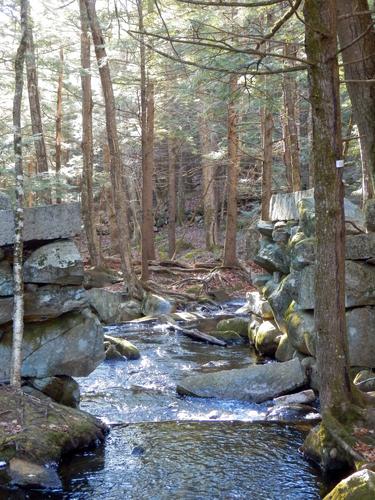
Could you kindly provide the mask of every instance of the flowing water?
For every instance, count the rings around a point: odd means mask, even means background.
[[[164,323],[145,325],[108,327],[108,333],[128,339],[140,349],[141,359],[134,361],[105,361],[88,377],[79,380],[82,392],[82,408],[114,424],[105,444],[98,449],[72,456],[60,468],[66,491],[58,498],[75,499],[156,499],[212,500],[217,499],[259,499],[304,500],[321,498],[320,492],[324,486],[316,470],[298,452],[306,433],[298,427],[262,422],[268,406],[236,401],[225,401],[178,396],[175,389],[178,382],[186,375],[197,372],[236,368],[252,363],[255,359],[248,346],[243,345],[224,348],[197,342],[167,329]],[[201,322],[201,328],[209,330],[219,314],[232,312],[239,304],[228,304],[225,311],[217,310],[209,311],[211,318]]]

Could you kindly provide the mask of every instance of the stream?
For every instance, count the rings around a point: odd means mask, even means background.
[[[106,327],[107,333],[128,339],[138,347],[142,358],[134,361],[105,361],[88,377],[79,379],[82,395],[81,408],[114,425],[104,445],[95,450],[73,455],[61,465],[60,471],[64,484],[64,493],[49,498],[80,499],[156,499],[212,500],[217,499],[273,499],[300,500],[319,499],[326,487],[317,470],[303,458],[299,450],[306,434],[305,427],[263,421],[269,405],[178,396],[175,389],[178,382],[187,375],[193,373],[243,367],[256,360],[248,345],[235,345],[225,348],[198,342],[169,330],[163,322],[147,324],[128,324]],[[230,302],[221,307],[201,308],[196,311],[207,317],[200,321],[200,329],[210,332],[219,318],[231,316],[242,302]]]

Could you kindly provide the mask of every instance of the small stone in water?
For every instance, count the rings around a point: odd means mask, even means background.
[[[135,446],[132,451],[131,454],[135,456],[140,456],[144,454],[145,453],[145,449],[140,446]]]

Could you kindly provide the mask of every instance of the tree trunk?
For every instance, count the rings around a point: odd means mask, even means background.
[[[337,56],[337,20],[335,0],[306,0],[304,10],[306,25],[306,52],[308,60],[312,62],[309,66],[310,99],[312,106],[313,130],[313,159],[315,187],[316,235],[315,308],[315,324],[317,335],[317,347],[316,351],[320,382],[320,397],[323,416],[325,411],[341,414],[345,412],[350,404],[351,390],[345,316],[345,227],[343,203],[344,193],[342,178],[342,168],[336,168],[336,161],[342,158],[341,120],[340,111],[339,78]]]
[[[37,162],[37,167],[38,173],[48,172],[48,163],[47,154],[43,130],[41,112],[39,91],[35,55],[32,26],[32,22],[30,12],[29,0],[21,0],[22,17],[23,27],[26,32],[27,45],[25,58],[27,75],[28,92],[32,130]]]
[[[237,127],[238,119],[238,114],[236,108],[236,93],[238,89],[237,79],[237,75],[231,75],[229,83],[230,95],[228,105],[228,163],[227,207],[226,230],[224,249],[224,257],[223,262],[224,266],[232,267],[238,265],[237,256],[237,246],[236,242],[237,234],[237,191],[239,164],[239,140]]]
[[[20,389],[21,385],[22,353],[24,302],[23,269],[23,226],[24,214],[23,203],[24,199],[23,182],[22,136],[21,127],[21,116],[23,85],[23,74],[25,55],[27,48],[27,32],[26,28],[27,14],[21,7],[21,19],[22,33],[20,42],[15,61],[15,91],[13,105],[13,119],[14,141],[16,192],[15,227],[14,247],[13,270],[14,292],[13,325],[13,333],[12,350],[10,384]]]
[[[210,157],[215,149],[214,142],[213,133],[210,129],[210,125],[212,121],[210,116],[208,116],[207,109],[203,109],[200,118],[200,137],[201,149],[203,202],[205,231],[206,249],[210,252],[217,244],[217,213],[216,184],[215,179],[216,169],[215,160]]]
[[[291,183],[292,191],[299,191],[301,188],[301,183],[299,147],[296,106],[297,96],[297,84],[295,78],[290,76],[290,74],[284,73],[283,80],[284,99],[286,122],[286,132],[289,154],[290,152]],[[284,54],[287,56],[296,56],[297,52],[297,48],[291,44],[285,44],[284,49]],[[294,62],[289,59],[289,63],[291,64]]]
[[[59,181],[60,179],[61,163],[62,141],[62,93],[63,87],[64,65],[64,55],[63,46],[60,49],[60,62],[58,83],[57,94],[56,123],[55,137],[55,166],[57,185],[57,192],[59,193],[60,189],[60,185]],[[61,203],[61,198],[59,194],[57,194],[56,199],[56,203]]]
[[[128,288],[130,295],[134,295],[139,294],[140,290],[139,284],[132,266],[131,258],[129,225],[128,210],[129,205],[126,192],[123,188],[123,183],[122,179],[123,169],[117,130],[115,102],[109,66],[106,52],[104,39],[102,33],[97,17],[95,7],[95,0],[85,0],[86,7],[94,45],[104,99],[106,121],[107,137],[110,156],[111,178],[119,241],[120,253],[123,277],[124,281]]]
[[[101,257],[96,229],[93,188],[93,141],[92,118],[92,110],[93,106],[92,99],[91,74],[90,43],[88,19],[84,0],[79,0],[81,31],[81,78],[82,100],[82,152],[83,160],[81,197],[82,199],[82,214],[87,241],[91,264],[96,267],[100,267],[101,263]]]
[[[354,120],[358,127],[360,138],[363,163],[363,176],[368,187],[363,194],[365,198],[374,196],[375,176],[375,83],[366,83],[366,80],[375,80],[375,31],[369,5],[367,0],[341,0],[337,2],[338,17],[338,32],[344,66],[345,79],[350,80],[346,83],[352,106]]]
[[[273,123],[273,118],[271,112],[266,105],[261,111],[262,132],[263,152],[262,177],[261,207],[261,216],[262,220],[269,220],[270,216],[269,212],[270,206],[270,201],[272,193],[272,145]]]
[[[177,159],[177,144],[175,138],[168,137],[168,250],[169,258],[173,259],[176,249],[176,181]]]
[[[141,35],[140,44],[140,61],[141,83],[141,123],[142,145],[142,246],[142,280],[146,280],[149,278],[148,261],[155,258],[155,251],[153,233],[153,181],[154,159],[154,86],[151,81],[147,81],[146,72],[146,49],[144,43],[143,4],[143,0],[138,0],[139,31]]]

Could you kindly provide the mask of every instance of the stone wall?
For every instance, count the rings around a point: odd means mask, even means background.
[[[316,338],[314,323],[315,223],[314,200],[312,191],[274,195],[271,203],[272,209],[272,222],[259,221],[257,228],[260,234],[260,248],[254,259],[267,273],[255,276],[254,283],[260,291],[249,293],[245,309],[253,315],[249,331],[250,340],[261,354],[275,357],[280,361],[286,361],[297,356],[314,366]],[[347,234],[346,245],[346,311],[350,361],[352,367],[374,369],[375,364],[375,233],[367,230],[364,216],[357,206],[345,199],[345,210]]]
[[[25,327],[24,332],[22,377],[42,379],[54,377],[87,376],[104,359],[103,330],[97,316],[90,310],[86,291],[83,287],[84,271],[81,256],[72,238],[81,232],[81,222],[78,204],[66,204],[25,209],[24,275],[25,295]],[[13,239],[10,231],[13,214],[5,202],[6,198],[2,194],[0,212],[0,382],[9,381],[12,338],[13,284]],[[40,380],[34,384],[40,386]]]

